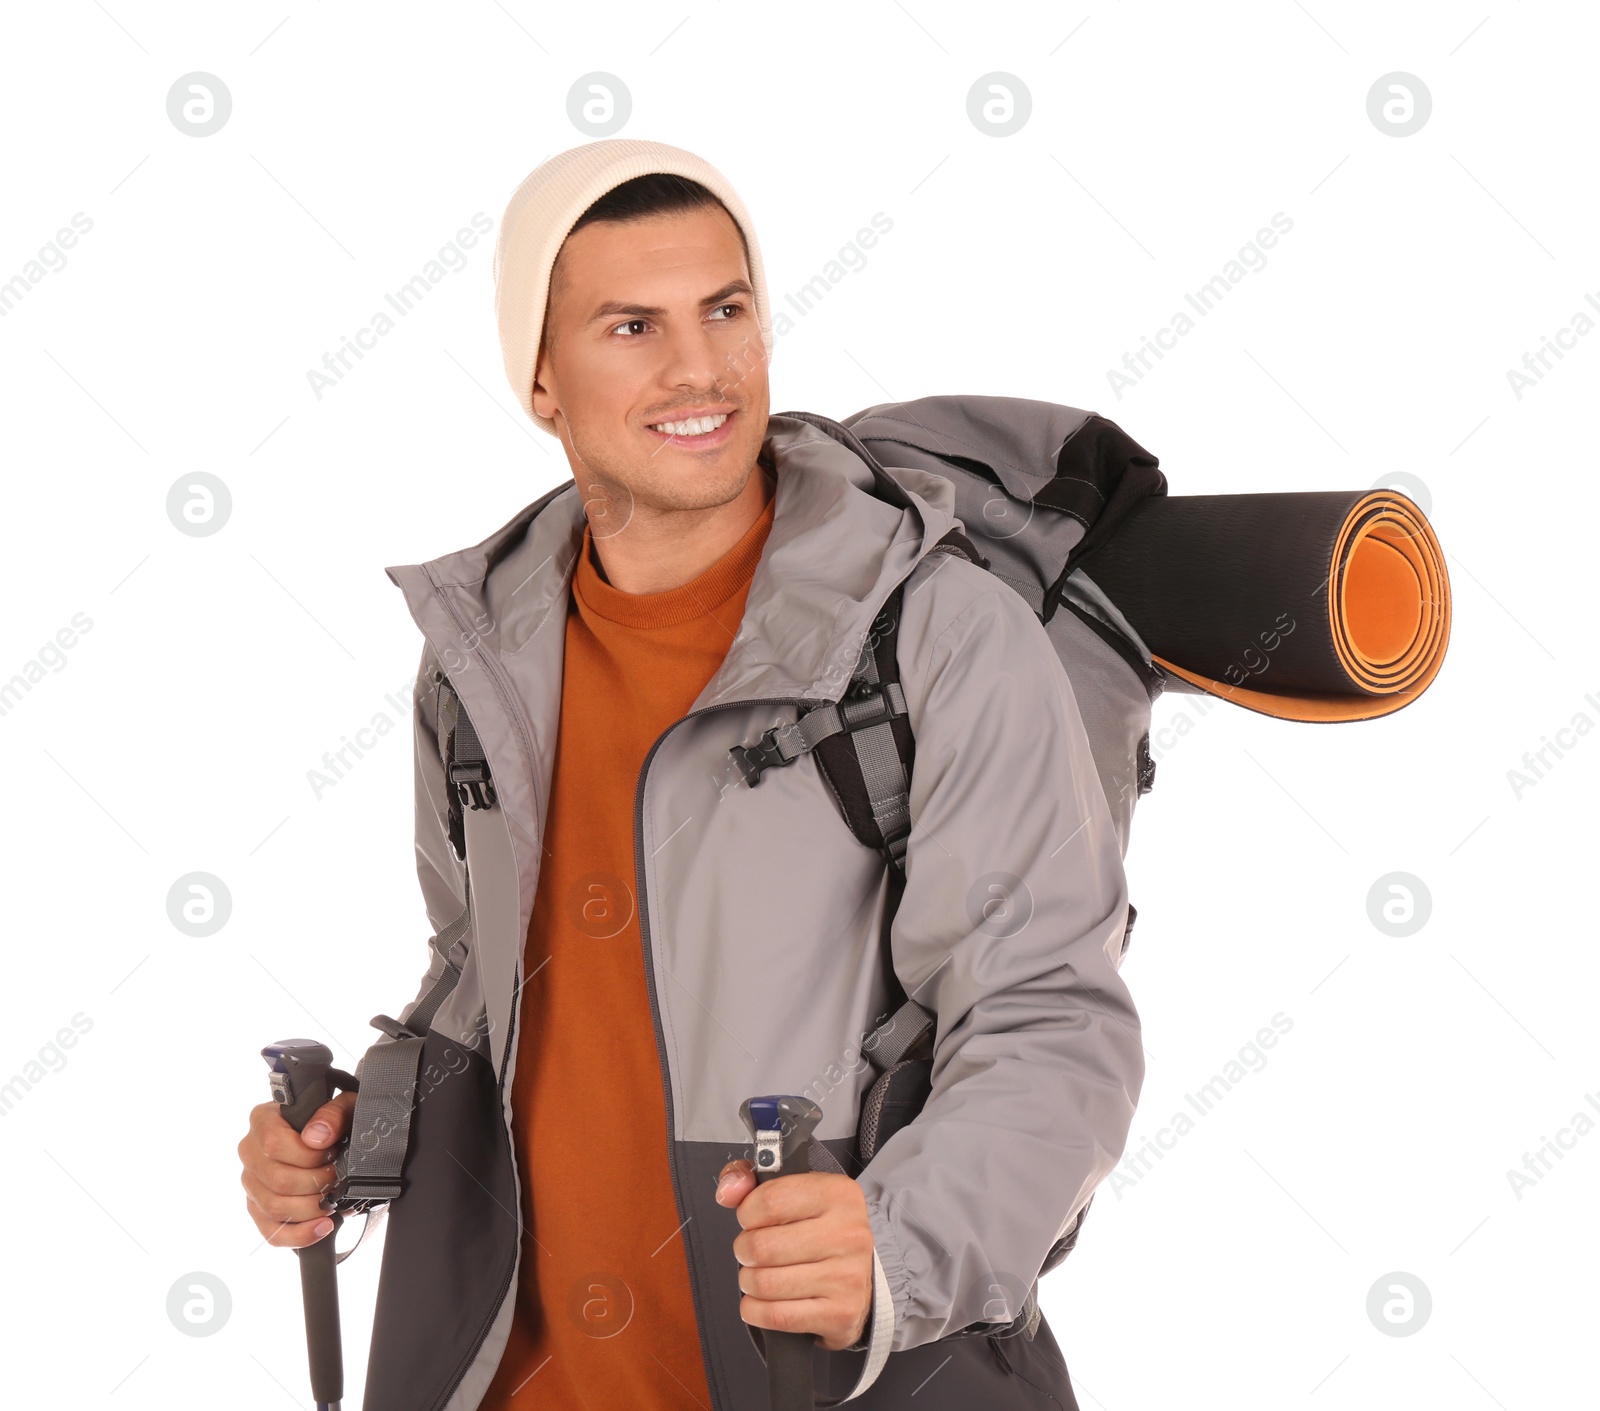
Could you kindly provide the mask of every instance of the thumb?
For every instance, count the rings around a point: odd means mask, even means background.
[[[301,1131],[303,1142],[314,1148],[321,1149],[331,1146],[343,1136],[349,1123],[349,1112],[357,1096],[353,1093],[343,1093],[317,1109]]]
[[[721,1205],[737,1207],[756,1185],[753,1166],[750,1161],[741,1159],[727,1163],[718,1174],[715,1197]]]

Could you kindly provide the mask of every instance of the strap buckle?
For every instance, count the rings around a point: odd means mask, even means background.
[[[335,1208],[342,1213],[351,1214],[364,1213],[399,1198],[402,1193],[402,1181],[397,1177],[358,1177],[347,1180],[332,1196]]]
[[[753,746],[735,745],[729,750],[747,783],[752,787],[758,785],[763,769],[788,763],[776,740],[781,730],[793,728],[787,725],[769,727]]]
[[[904,871],[909,838],[911,830],[908,824],[894,834],[886,836],[883,851],[887,861],[894,868]]]
[[[477,810],[487,809],[495,804],[496,797],[487,761],[453,761],[450,768],[449,781],[453,795],[461,806]]]

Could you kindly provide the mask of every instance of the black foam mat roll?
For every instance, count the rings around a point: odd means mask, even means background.
[[[1132,511],[1105,543],[1084,557],[1079,567],[1116,605],[1145,642],[1158,664],[1209,692],[1271,715],[1302,720],[1359,719],[1389,713],[1417,698],[1436,675],[1448,641],[1451,596],[1441,548],[1419,506],[1399,492],[1380,490],[1151,497]]]

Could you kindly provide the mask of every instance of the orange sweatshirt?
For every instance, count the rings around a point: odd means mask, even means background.
[[[627,594],[600,578],[586,526],[566,622],[562,705],[541,872],[527,939],[512,1096],[513,1130],[526,1229],[511,1337],[481,1411],[697,1411],[710,1406],[669,1165],[663,1078],[647,990],[635,883],[634,800],[640,767],[660,732],[683,716],[722,662],[743,616],[748,587],[774,517],[771,497],[761,515],[722,558],[690,582],[659,593]]]

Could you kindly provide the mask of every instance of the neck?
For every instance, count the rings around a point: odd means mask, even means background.
[[[596,565],[603,580],[623,592],[638,594],[662,592],[691,581],[723,557],[760,517],[775,492],[775,472],[763,449],[742,491],[726,503],[706,509],[647,513],[637,509],[621,534],[591,536]]]

